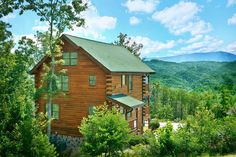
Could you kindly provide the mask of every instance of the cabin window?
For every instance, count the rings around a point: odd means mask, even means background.
[[[88,115],[93,115],[94,113],[94,108],[96,108],[92,105],[90,105],[88,109]]]
[[[128,112],[127,115],[127,117],[132,117],[132,112]]]
[[[122,86],[126,85],[126,76],[125,75],[121,75],[121,84]]]
[[[91,86],[95,86],[96,84],[96,76],[94,75],[90,75],[89,78],[89,85]]]
[[[119,109],[121,114],[124,114],[124,107],[122,106],[121,105]]]
[[[63,52],[63,56],[64,64],[62,65],[77,65],[77,60],[78,56],[77,52]]]
[[[59,119],[59,105],[57,104],[52,104],[51,107],[51,117],[54,119]],[[48,104],[46,104],[45,108],[45,112],[48,112]]]
[[[131,75],[129,75],[128,80],[128,84],[129,82],[128,87],[129,91],[133,90],[133,76]]]
[[[62,91],[68,91],[69,89],[68,85],[69,87],[69,79],[67,75],[59,75],[58,78],[58,88]]]

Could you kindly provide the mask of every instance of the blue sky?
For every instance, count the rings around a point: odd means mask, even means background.
[[[170,56],[189,53],[199,52],[226,51],[236,54],[236,0],[184,0],[102,0],[86,0],[89,5],[89,9],[82,14],[86,21],[86,26],[83,28],[74,27],[73,31],[67,30],[64,32],[71,34],[87,38],[108,42],[113,42],[120,32],[128,34],[135,41],[144,45],[144,47],[141,52],[141,57],[159,57]],[[9,22],[12,26],[11,30],[14,35],[14,39],[18,40],[21,36],[25,35],[32,38],[36,31],[43,31],[47,30],[47,24],[45,23],[39,22],[39,17],[32,12],[28,12],[19,17],[17,11],[3,18],[4,21]]]

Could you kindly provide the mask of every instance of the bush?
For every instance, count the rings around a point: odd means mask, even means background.
[[[153,119],[150,121],[150,128],[151,130],[155,130],[159,128],[160,126],[160,124],[157,118]]]
[[[95,156],[103,154],[106,156],[113,156],[115,155],[125,147],[128,143],[130,139],[130,130],[128,126],[128,123],[120,113],[114,110],[109,110],[106,105],[103,106],[95,108],[95,110],[94,114],[83,120],[80,128],[80,132],[81,132],[84,138],[84,139],[81,146],[81,151],[86,154],[93,156]]]
[[[137,135],[134,133],[132,133],[130,137],[129,146],[134,146],[140,144],[142,144],[144,141],[142,135]]]

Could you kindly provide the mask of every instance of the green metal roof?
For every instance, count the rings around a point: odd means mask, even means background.
[[[133,108],[144,105],[144,102],[143,102],[132,97],[124,94],[115,94],[117,95],[108,96],[108,98],[109,98],[116,101],[129,107]]]
[[[90,55],[94,58],[101,64],[109,70],[109,71],[114,72],[129,72],[148,73],[154,73],[154,71],[145,64],[139,59],[132,54],[125,48],[124,47],[111,44],[92,40],[82,38],[64,34],[64,36],[76,45],[82,48]]]

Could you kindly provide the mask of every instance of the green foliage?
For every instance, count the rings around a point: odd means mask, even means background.
[[[74,0],[70,1],[64,0],[26,0],[19,5],[20,10],[20,14],[23,14],[24,12],[29,10],[34,12],[40,17],[40,21],[44,22],[49,25],[48,32],[42,33],[38,33],[37,36],[40,42],[45,55],[50,58],[49,65],[44,64],[44,68],[45,74],[44,72],[43,80],[44,90],[40,90],[40,92],[44,92],[47,96],[48,112],[48,118],[51,119],[51,107],[53,99],[58,93],[58,89],[53,87],[55,87],[55,83],[57,79],[56,72],[56,65],[60,64],[63,62],[58,58],[62,56],[61,49],[62,49],[61,45],[63,44],[60,39],[63,32],[67,29],[73,29],[73,25],[76,25],[78,27],[83,26],[85,22],[83,18],[81,18],[80,13],[87,9],[87,3],[82,2],[82,0]],[[51,126],[49,122],[48,129],[48,136],[50,136],[51,130]]]
[[[195,109],[200,103],[201,105],[202,98],[201,94],[194,92],[190,92],[180,89],[175,89],[158,85],[154,84],[151,89],[151,95],[152,93],[151,102],[151,115],[158,118],[162,119],[171,120],[179,120],[184,119],[189,115],[194,115],[195,111]]]
[[[223,119],[216,119],[213,113],[205,108],[200,108],[197,112],[195,117],[191,117],[187,122],[185,126],[179,130],[174,135],[174,140],[178,151],[175,153],[183,153],[187,155],[192,154],[199,154],[205,152],[212,154],[220,153],[221,154],[232,152],[235,150],[235,138],[236,138],[235,134],[236,130],[235,123],[236,117],[228,116]]]
[[[130,135],[129,134],[130,130],[128,126],[128,123],[120,113],[115,110],[109,110],[106,105],[100,107],[96,107],[95,110],[94,114],[83,120],[80,128],[80,132],[81,132],[84,138],[81,148],[82,152],[83,152],[92,156],[96,156],[100,155],[104,153],[106,157],[107,156],[114,156],[118,151],[122,151],[122,150],[126,144],[127,145],[130,139]]]
[[[28,76],[28,70],[32,62],[32,51],[25,50],[26,46],[24,44],[26,40],[24,37],[19,43],[19,49],[12,54],[11,51],[13,47],[13,43],[11,39],[11,33],[6,30],[8,25],[0,22],[0,27],[4,29],[1,30],[0,47],[2,48],[0,52],[0,74],[0,133],[0,152],[1,156],[57,156],[54,146],[49,143],[47,136],[43,134],[42,130],[44,129],[44,123],[39,116],[39,118],[34,117],[34,103],[32,98],[34,91],[33,89],[34,87],[32,79]]]
[[[189,115],[195,115],[195,111],[198,106],[203,105],[208,109],[211,110],[216,118],[221,118],[225,117],[231,108],[236,104],[236,100],[235,95],[231,94],[234,92],[224,88],[219,89],[218,92],[214,91],[215,92],[201,92],[203,93],[196,92],[192,92],[180,89],[176,89],[162,86],[155,84],[153,84],[151,90],[152,97],[151,98],[151,115],[160,119],[173,120],[177,120],[177,121],[185,119]]]
[[[157,147],[158,145],[160,150],[160,154],[161,156],[168,155],[174,155],[175,148],[172,138],[173,132],[173,128],[171,123],[169,122],[168,121],[166,127],[161,128],[156,131],[158,144]]]
[[[140,55],[140,51],[143,47],[143,45],[141,44],[139,44],[134,41],[132,41],[130,37],[129,38],[127,34],[120,33],[117,37],[117,41],[114,42],[115,45],[117,45],[125,47],[127,49],[133,54],[137,57],[141,56]]]
[[[129,146],[134,146],[138,144],[140,144],[144,142],[143,136],[141,135],[137,135],[134,133],[133,132],[130,136]]]
[[[158,81],[164,86],[175,88],[179,88],[189,90],[200,91],[219,90],[220,86],[225,86],[231,90],[236,89],[236,71],[235,73],[236,66],[236,62],[187,62],[181,63],[167,62],[155,60],[147,61],[144,62],[152,68],[152,69],[156,71],[156,74],[151,75],[151,81],[154,82]]]
[[[150,129],[155,130],[159,128],[160,126],[160,124],[157,118],[155,118],[151,120],[150,123]]]

